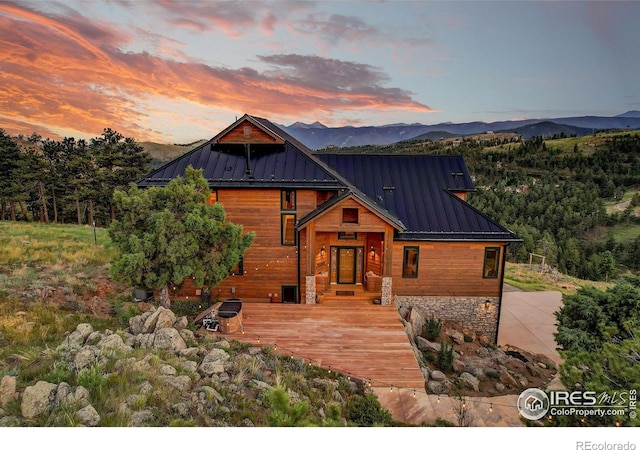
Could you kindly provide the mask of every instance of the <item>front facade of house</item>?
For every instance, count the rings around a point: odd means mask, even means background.
[[[375,298],[383,304],[419,305],[424,312],[443,319],[457,320],[495,341],[497,336],[506,247],[519,238],[466,203],[466,195],[475,189],[461,156],[334,154],[314,153],[266,119],[245,115],[209,141],[177,158],[138,181],[140,187],[164,186],[173,178],[183,175],[187,166],[202,169],[212,191],[210,201],[223,204],[229,221],[243,225],[244,232],[255,232],[255,240],[231,275],[212,290],[212,294],[222,299],[236,297],[248,302],[271,302],[316,304],[330,299],[347,302],[356,298]],[[195,288],[184,284],[182,295],[196,295]]]

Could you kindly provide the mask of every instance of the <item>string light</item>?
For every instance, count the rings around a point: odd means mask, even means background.
[[[414,388],[413,393],[413,398],[416,398],[416,391]]]
[[[489,412],[492,412],[493,410],[493,405],[494,404],[490,403]]]

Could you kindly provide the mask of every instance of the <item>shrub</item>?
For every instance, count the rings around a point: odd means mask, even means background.
[[[445,372],[451,371],[453,365],[454,357],[453,346],[445,343],[442,343],[439,350],[438,354],[438,358],[437,362],[439,369]]]
[[[347,404],[346,411],[347,419],[358,426],[363,426],[367,427],[374,426],[389,426],[393,424],[392,414],[389,410],[382,408],[377,397],[371,393],[364,394],[366,395],[352,397]]]
[[[469,342],[473,342],[473,336],[466,334],[464,334],[464,342],[471,343]]]
[[[440,319],[437,319],[432,315],[430,319],[425,323],[424,330],[424,337],[427,339],[432,341],[438,337],[441,331],[442,323]]]

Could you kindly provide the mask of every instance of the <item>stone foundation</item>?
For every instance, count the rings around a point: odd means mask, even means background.
[[[404,307],[417,308],[427,320],[433,315],[436,319],[455,322],[464,328],[468,328],[481,335],[485,336],[491,343],[497,343],[499,297],[466,297],[424,296],[403,296],[395,295],[395,303],[398,308]]]
[[[305,304],[316,304],[317,291],[316,290],[316,277],[312,275],[313,276],[306,276],[305,279],[306,286],[305,293]]]

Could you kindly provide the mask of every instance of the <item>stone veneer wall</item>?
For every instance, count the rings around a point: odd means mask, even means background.
[[[305,300],[306,304],[316,304],[316,277],[312,275],[313,276],[306,276],[305,279],[306,286],[305,287]]]
[[[403,296],[395,295],[395,302],[397,307],[414,307],[420,310],[427,320],[433,315],[436,319],[452,321],[465,328],[471,329],[477,333],[486,336],[490,342],[497,343],[499,297],[461,297],[429,296]],[[490,303],[487,308],[484,303],[488,300]]]

